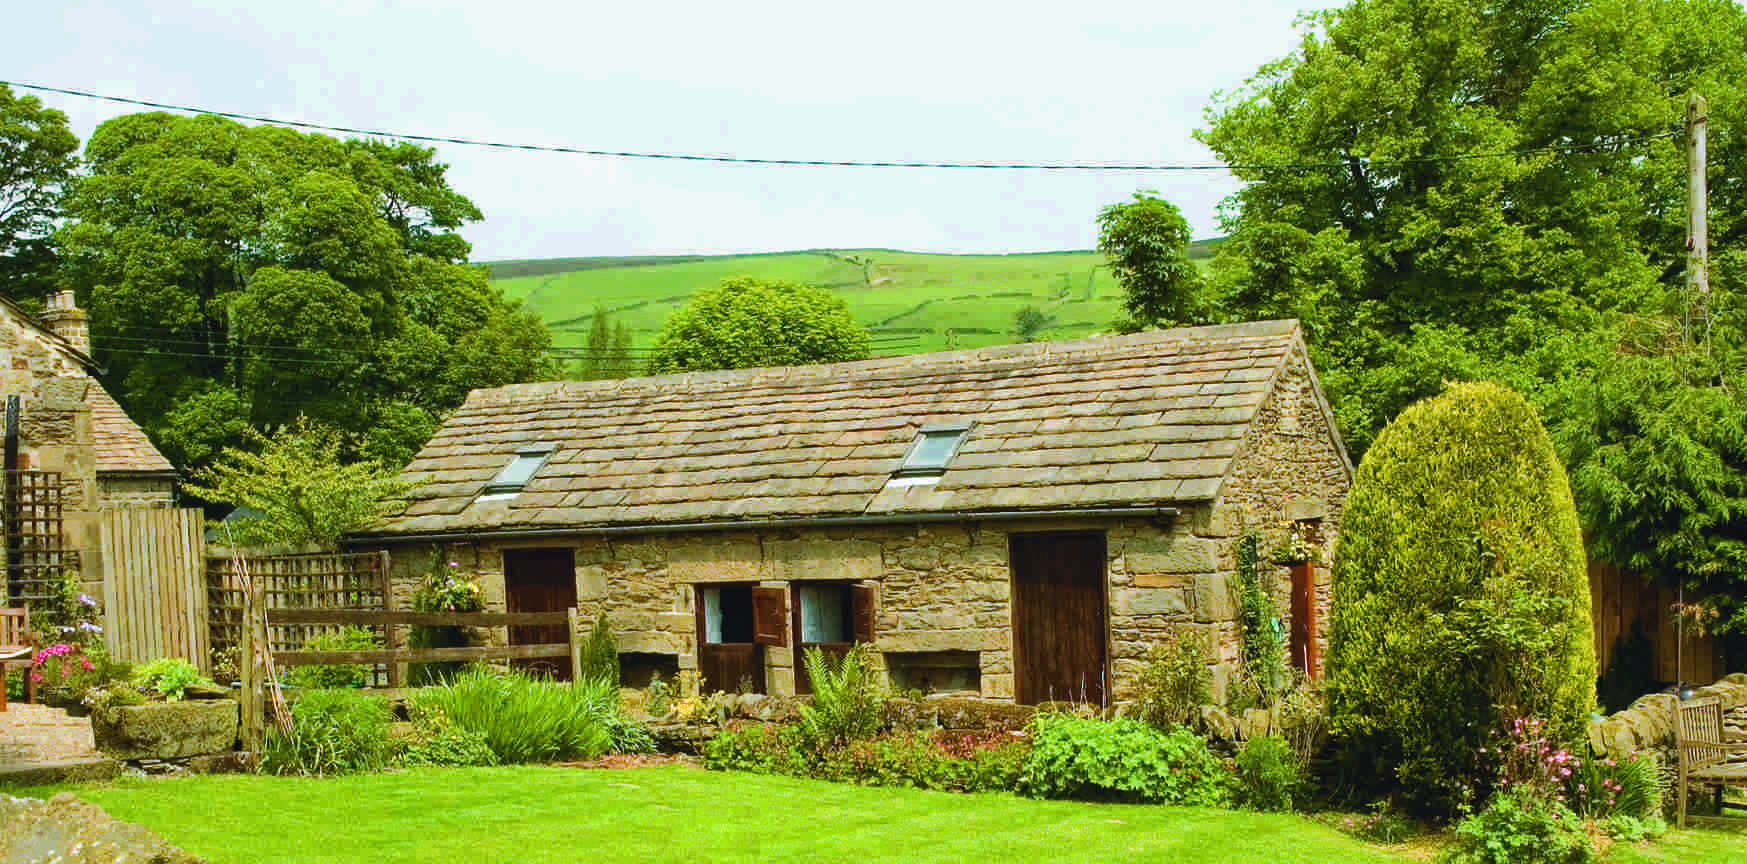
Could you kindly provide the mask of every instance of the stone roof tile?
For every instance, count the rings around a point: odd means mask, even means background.
[[[379,534],[465,533],[523,526],[586,528],[705,521],[1139,505],[1199,500],[1215,496],[1277,372],[1302,342],[1296,322],[1277,320],[814,366],[698,373],[598,382],[541,382],[474,391],[408,467],[407,477],[431,480]],[[935,484],[909,485],[888,482],[923,425],[973,424],[955,460]],[[521,494],[506,500],[476,501],[480,489],[522,448],[540,442],[558,448]]]

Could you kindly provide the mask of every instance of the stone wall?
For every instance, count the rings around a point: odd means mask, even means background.
[[[1588,733],[1591,752],[1598,757],[1623,758],[1641,750],[1652,749],[1661,753],[1665,764],[1672,765],[1676,740],[1675,717],[1677,698],[1674,694],[1659,693],[1640,697],[1627,709],[1590,723]],[[1747,742],[1747,674],[1733,673],[1706,687],[1700,688],[1693,694],[1697,697],[1717,696],[1724,712],[1725,736]]]
[[[404,607],[438,553],[480,583],[490,610],[504,610],[503,555],[504,549],[555,545],[573,550],[578,603],[588,621],[604,605],[622,652],[673,656],[681,670],[697,669],[696,586],[735,582],[786,588],[803,579],[849,582],[875,587],[875,661],[885,667],[917,657],[975,656],[977,692],[988,699],[1012,699],[1014,692],[1009,536],[1016,532],[1099,531],[1105,534],[1108,650],[1114,700],[1132,699],[1134,680],[1150,648],[1180,626],[1203,631],[1218,645],[1215,680],[1220,698],[1239,653],[1235,601],[1236,541],[1247,529],[1276,534],[1282,521],[1304,520],[1327,546],[1337,528],[1351,474],[1302,354],[1289,366],[1240,450],[1234,470],[1217,502],[1183,504],[1176,519],[1046,519],[878,525],[851,528],[590,535],[534,541],[484,540],[392,548],[391,602]],[[790,648],[765,650],[767,690],[776,695],[793,694],[795,656]],[[1282,616],[1290,612],[1288,569],[1274,567],[1272,585]],[[1317,596],[1326,621],[1327,587],[1323,576]]]
[[[85,397],[93,383],[82,364],[53,342],[53,338],[27,320],[11,306],[0,304],[0,395],[20,396],[20,453],[28,468],[61,473],[65,542],[78,559],[95,560],[96,453],[90,407]]]

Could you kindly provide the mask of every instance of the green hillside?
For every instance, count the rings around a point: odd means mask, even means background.
[[[821,284],[844,297],[854,315],[874,333],[876,354],[900,354],[1011,343],[1015,312],[1027,305],[1036,306],[1055,319],[1043,338],[1070,338],[1108,329],[1120,311],[1121,293],[1097,251],[1076,251],[997,255],[947,255],[864,248],[860,250],[817,250],[747,255],[542,259],[490,263],[494,281],[511,299],[519,299],[548,322],[559,347],[581,347],[598,303],[633,330],[637,348],[649,347],[671,313],[695,291],[736,275]],[[1208,258],[1212,241],[1197,241],[1191,257]],[[871,259],[866,270],[849,259]]]

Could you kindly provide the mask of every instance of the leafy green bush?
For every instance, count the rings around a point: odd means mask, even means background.
[[[292,667],[286,674],[286,683],[294,687],[311,689],[364,687],[369,681],[371,673],[369,666],[362,664],[339,664],[335,665],[313,665]],[[319,651],[360,651],[381,648],[378,638],[369,630],[360,626],[350,625],[339,631],[312,637],[304,642],[302,650]]]
[[[148,662],[134,669],[131,680],[137,686],[161,695],[168,701],[178,701],[182,699],[188,686],[198,684],[215,687],[215,683],[201,674],[198,668],[188,661],[180,658],[160,658]]]
[[[1007,732],[973,734],[905,731],[821,746],[796,726],[730,724],[704,745],[703,760],[706,769],[789,775],[868,785],[909,787],[960,792],[1011,791],[1020,788],[1029,749],[1027,738]]]
[[[1264,736],[1249,740],[1238,753],[1236,759],[1238,797],[1241,803],[1258,810],[1269,811],[1291,810],[1294,796],[1302,781],[1299,763],[1291,747],[1285,739],[1275,736]]]
[[[409,716],[414,728],[413,734],[405,741],[396,761],[406,766],[469,766],[498,764],[497,755],[491,750],[482,733],[456,728],[438,710],[409,704]]]
[[[1413,405],[1379,435],[1358,471],[1346,508],[1335,566],[1326,684],[1331,728],[1353,777],[1394,780],[1406,803],[1425,813],[1452,813],[1463,789],[1482,790],[1495,773],[1494,766],[1474,757],[1507,716],[1545,718],[1549,736],[1562,743],[1579,739],[1592,704],[1595,675],[1585,555],[1565,475],[1534,410],[1520,395],[1494,384],[1455,384],[1442,396]]]
[[[388,731],[392,717],[386,701],[367,692],[347,689],[307,690],[290,708],[292,730],[288,734],[275,726],[270,729],[261,755],[261,769],[266,773],[326,775],[377,771],[389,764],[393,745]]]
[[[448,683],[414,690],[409,701],[417,710],[441,712],[452,728],[480,736],[500,762],[507,764],[543,761],[559,758],[594,758],[613,746],[609,726],[618,713],[617,688],[604,681],[557,682],[534,678],[520,671],[502,672],[478,665],[466,669]]]
[[[1023,783],[1028,793],[1041,797],[1131,801],[1218,806],[1230,802],[1230,776],[1201,738],[1182,728],[1166,733],[1129,718],[1105,721],[1060,714],[1040,714],[1031,723],[1032,748],[1026,763]]]
[[[1165,642],[1155,644],[1149,648],[1146,664],[1138,675],[1136,700],[1127,708],[1130,716],[1162,729],[1186,723],[1200,706],[1210,702],[1212,675],[1208,660],[1211,652],[1206,636],[1179,626]]]
[[[1526,790],[1511,790],[1494,796],[1485,810],[1462,819],[1453,830],[1453,841],[1441,858],[1444,864],[1580,864],[1597,859],[1580,819],[1561,803],[1549,801]]]
[[[616,642],[611,633],[606,611],[602,609],[595,619],[587,636],[580,647],[580,665],[573,676],[579,680],[591,680],[596,679],[609,681],[614,687],[620,686],[621,670]]]
[[[800,706],[801,728],[816,742],[828,744],[871,735],[881,727],[880,692],[863,643],[856,643],[833,663],[816,646],[805,649],[804,662],[814,690],[811,704]]]

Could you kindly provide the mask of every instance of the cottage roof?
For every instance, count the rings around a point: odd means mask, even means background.
[[[95,454],[95,468],[100,473],[152,474],[172,475],[176,469],[155,447],[145,433],[95,379],[96,364],[93,359],[8,297],[0,295],[0,312],[36,331],[44,343],[63,356],[73,369],[80,370],[91,377],[84,392],[91,411]]]
[[[100,385],[93,381],[87,395],[91,411],[94,437],[96,469],[100,472],[147,474],[174,474],[175,470],[171,463],[154,447],[142,429],[127,416],[121,407]]]
[[[815,366],[684,374],[610,381],[536,383],[475,390],[407,467],[405,476],[425,480],[403,511],[370,534],[387,535],[685,524],[763,520],[1158,505],[1214,499],[1276,377],[1303,341],[1296,321],[1272,321],[888,358]],[[890,482],[923,426],[974,424],[945,472],[933,483],[910,485]],[[517,454],[551,447],[552,454],[514,495],[479,495]]]

